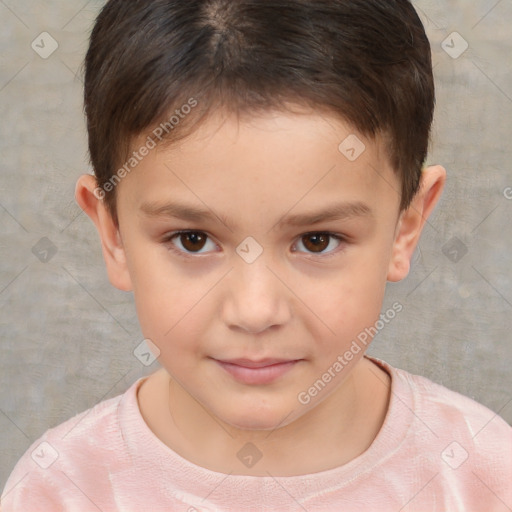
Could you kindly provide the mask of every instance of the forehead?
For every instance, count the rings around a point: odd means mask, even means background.
[[[267,213],[294,209],[293,213],[300,213],[295,204],[321,206],[324,201],[358,204],[359,212],[377,199],[399,206],[399,180],[390,167],[384,144],[380,138],[370,139],[361,135],[348,124],[335,116],[313,113],[268,112],[264,115],[240,118],[223,114],[210,117],[190,135],[173,144],[158,146],[141,161],[119,190],[120,200],[127,196],[133,206],[153,213],[172,199],[186,198],[189,205],[195,204],[196,210],[215,207],[237,219],[245,210],[263,215]]]

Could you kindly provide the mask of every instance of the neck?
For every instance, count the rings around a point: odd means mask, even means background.
[[[366,451],[380,430],[388,407],[390,383],[389,375],[364,357],[340,386],[315,407],[291,423],[286,424],[286,417],[293,411],[283,414],[282,425],[269,430],[242,430],[224,422],[208,411],[162,369],[150,377],[139,390],[139,402],[142,415],[155,435],[177,453],[195,464],[217,472],[256,476],[292,476],[329,470],[347,463]]]

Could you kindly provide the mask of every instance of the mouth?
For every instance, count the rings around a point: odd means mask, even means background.
[[[259,385],[271,383],[283,376],[295,367],[301,360],[265,359],[259,361],[247,359],[218,360],[213,359],[219,366],[236,380],[242,383],[252,385]]]

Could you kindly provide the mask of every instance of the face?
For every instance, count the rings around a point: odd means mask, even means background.
[[[360,361],[365,350],[358,353],[315,398],[306,404],[298,400],[349,347],[355,338],[379,318],[399,218],[400,182],[388,163],[383,147],[365,138],[337,119],[309,114],[270,113],[263,117],[244,120],[212,118],[196,132],[176,146],[151,151],[117,188],[119,230],[142,331],[160,349],[159,361],[186,392],[222,422],[243,429],[273,429],[285,419],[287,424],[312,411],[338,390]],[[367,146],[363,153],[352,162],[339,149],[340,143],[354,133]],[[241,359],[250,360],[243,364],[266,366],[254,369],[227,363]],[[268,366],[284,360],[287,364]]]

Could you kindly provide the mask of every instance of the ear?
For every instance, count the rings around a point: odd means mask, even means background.
[[[105,193],[102,189],[98,187],[96,179],[93,175],[84,175],[79,178],[76,186],[75,195],[75,199],[84,212],[89,216],[97,228],[101,241],[103,254],[111,284],[117,288],[124,291],[132,291],[132,285],[128,270],[125,252],[123,246],[118,227],[107,208],[103,200]]]
[[[432,212],[440,197],[446,180],[446,170],[440,166],[431,166],[423,169],[418,193],[414,197],[409,207],[401,213],[397,226],[387,278],[388,281],[399,281],[406,277],[409,272],[411,259],[418,242],[425,223]]]

